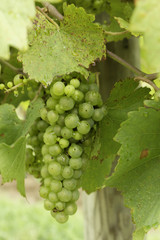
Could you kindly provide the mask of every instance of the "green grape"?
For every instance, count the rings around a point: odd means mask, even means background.
[[[52,96],[52,94],[59,96],[62,96],[64,93],[65,85],[61,82],[59,81],[55,83],[54,84],[51,88],[50,91]]]
[[[63,176],[60,174],[56,176],[54,176],[52,177],[56,180],[62,181],[63,180]]]
[[[48,113],[46,108],[42,108],[40,111],[40,115],[43,120],[46,121],[47,121],[47,113]]]
[[[71,138],[73,134],[73,130],[66,127],[63,127],[61,131],[61,134],[64,139],[70,139]]]
[[[52,210],[55,206],[55,204],[47,199],[45,199],[44,202],[44,208],[47,210]]]
[[[81,83],[78,89],[82,92],[84,93],[88,92],[89,88],[88,84],[84,83]]]
[[[3,90],[5,87],[5,85],[1,83],[0,86],[0,90]]]
[[[61,191],[62,189],[62,182],[59,180],[52,180],[51,184],[50,185],[51,192],[52,191],[55,193],[57,193]]]
[[[41,131],[38,135],[38,141],[42,142],[43,141],[43,137],[44,133],[42,132]]]
[[[100,92],[94,91],[88,91],[85,96],[85,100],[86,102],[90,102],[93,106],[98,106],[102,104],[102,99],[100,94],[98,93]]]
[[[43,160],[46,164],[47,163],[53,162],[53,158],[50,154],[46,154],[45,156],[44,154]]]
[[[58,201],[58,202],[55,203],[55,208],[59,211],[65,210],[64,209],[66,204],[63,202]]]
[[[69,141],[67,139],[63,138],[62,137],[59,141],[59,144],[62,149],[67,148],[69,145]]]
[[[48,171],[50,175],[51,174],[53,176],[57,176],[61,173],[61,169],[62,169],[60,164],[59,163],[54,161],[55,162],[51,162],[48,167]]]
[[[41,168],[41,176],[44,178],[49,177],[48,167],[49,166],[45,165]]]
[[[16,74],[13,80],[15,86],[16,85],[17,85],[23,82],[23,75],[21,74],[17,74],[17,76]]]
[[[39,141],[37,137],[38,136],[34,136],[32,137],[31,138],[31,145],[34,146],[38,146],[39,145]]]
[[[69,97],[73,95],[75,92],[75,87],[72,85],[67,85],[64,90],[65,94]]]
[[[77,206],[75,202],[70,202],[69,204],[68,202],[65,208],[64,213],[67,215],[71,215],[75,214],[75,213],[77,210]]]
[[[50,192],[48,196],[48,198],[50,201],[55,203],[58,202],[58,197],[56,193],[52,192]]]
[[[92,129],[93,125],[94,127],[94,122],[92,118],[88,119],[87,120],[87,121]]]
[[[73,133],[73,138],[78,141],[83,139],[83,135],[77,131],[76,131],[74,132]]]
[[[8,88],[12,88],[13,87],[13,83],[12,82],[8,82],[7,85]]]
[[[57,141],[57,137],[54,132],[45,132],[43,136],[44,143],[47,145],[52,145],[56,143]]]
[[[41,152],[43,156],[49,153],[49,147],[48,146],[44,144],[41,149]]]
[[[72,192],[64,188],[61,188],[63,189],[59,192],[57,193],[59,194],[57,194],[60,201],[65,202],[69,202],[72,198]]]
[[[57,104],[55,108],[55,110],[56,110],[58,114],[63,114],[65,112],[61,106],[60,104]]]
[[[98,93],[99,89],[96,83],[92,83],[90,84],[89,85],[89,90],[92,91],[97,91]]]
[[[82,158],[71,158],[69,162],[69,165],[74,169],[80,169],[82,166]]]
[[[59,125],[62,127],[64,126],[64,123],[65,115],[60,115],[58,120],[57,123]]]
[[[72,190],[72,201],[77,201],[79,198],[80,194],[78,190],[74,190],[73,192]]]
[[[66,165],[69,163],[69,157],[65,154],[61,154],[57,156],[57,162],[60,163],[60,164],[65,166]]]
[[[64,223],[67,222],[69,217],[68,218],[68,214],[67,216],[64,212],[58,212],[55,216],[56,221],[60,223]]]
[[[62,98],[61,96],[59,103],[62,109],[65,111],[71,110],[74,106],[75,103],[73,99],[69,97],[65,96],[63,96]]]
[[[48,177],[44,179],[44,186],[49,187],[50,187],[50,186],[52,179],[51,177]]]
[[[56,157],[57,156],[60,154],[61,154],[62,150],[60,146],[57,144],[54,145],[49,147],[49,152],[51,155]]]
[[[77,79],[72,79],[70,82],[70,84],[74,86],[74,88],[78,88],[80,85],[80,81]]]
[[[62,172],[62,176],[66,179],[68,179],[72,177],[74,172],[73,169],[69,166],[65,166]]]
[[[65,123],[66,127],[71,128],[71,129],[77,127],[79,120],[79,118],[76,114],[72,113],[70,114],[68,114],[65,119]]]
[[[48,109],[53,110],[54,110],[58,102],[57,100],[52,98],[51,96],[47,101],[46,104]]]
[[[52,110],[48,112],[47,115],[48,120],[51,125],[54,125],[56,121],[57,121],[59,117],[58,113]]]
[[[80,90],[75,90],[75,92],[72,97],[73,97],[73,99],[77,102],[82,102],[83,98],[84,100],[84,96],[83,92],[79,91]]]
[[[76,189],[77,184],[77,180],[73,178],[69,179],[65,179],[63,182],[63,184],[64,188],[71,191]]]
[[[47,198],[47,197],[49,193],[49,188],[44,186],[42,186],[41,185],[40,190],[39,192],[41,197],[43,198]]]
[[[80,170],[74,170],[73,178],[78,179],[81,177],[82,173],[82,171]]]
[[[57,125],[53,126],[53,131],[56,135],[57,136],[61,136],[61,129],[62,129],[60,125],[56,124]]]
[[[101,108],[97,108],[99,109],[95,109],[92,117],[94,121],[101,121],[102,120],[104,116],[103,112]]]
[[[40,119],[37,123],[37,129],[42,132],[44,132],[48,126],[48,125],[45,121],[41,120]]]
[[[91,118],[94,112],[94,110],[93,106],[89,103],[83,103],[79,105],[79,115],[83,118]]]
[[[68,153],[72,158],[79,158],[81,156],[82,152],[83,152],[82,147],[81,147],[78,145],[73,143],[69,148]]]
[[[84,120],[80,122],[78,127],[77,128],[78,132],[85,135],[85,134],[89,133],[89,132],[91,128],[89,123],[87,123],[89,122]]]

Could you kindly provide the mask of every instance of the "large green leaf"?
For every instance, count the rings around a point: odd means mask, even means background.
[[[2,181],[3,183],[15,180],[17,181],[17,188],[20,193],[24,196],[25,196],[24,178],[25,178],[25,157],[26,143],[26,139],[25,137],[21,137],[12,145],[10,146],[4,143],[1,143],[0,146],[0,170],[2,177]]]
[[[129,111],[137,110],[141,106],[143,106],[143,100],[148,97],[149,90],[145,88],[137,88],[138,84],[131,79],[126,79],[125,81],[116,83],[107,102],[108,113],[105,117],[100,124],[94,144],[92,144],[91,154],[90,158],[86,164],[85,170],[82,176],[82,185],[83,189],[89,193],[94,191],[104,185],[105,179],[109,174],[112,166],[112,163],[116,156],[118,150],[120,146],[119,143],[115,142],[113,139],[119,128],[121,123],[127,119],[127,115]]]
[[[21,53],[19,59],[23,62],[24,71],[29,74],[30,78],[32,78],[39,82],[41,82],[44,84],[50,84],[54,77],[62,75],[68,74],[75,71],[81,73],[87,77],[89,72],[85,69],[97,59],[101,59],[105,54],[105,47],[103,33],[102,29],[94,23],[95,17],[86,13],[83,8],[77,8],[73,5],[68,6],[64,5],[64,19],[61,23],[58,30],[55,25],[51,24],[42,14],[38,12],[35,20],[34,21],[34,27],[30,34],[30,45],[29,49],[25,52]]]
[[[118,190],[122,191],[125,201],[126,205],[131,208],[134,220],[138,231],[143,233],[142,229],[148,229],[160,223],[160,203],[159,199],[160,191],[160,124],[160,111],[149,107],[145,108],[144,107],[139,109],[139,111],[129,112],[129,118],[122,124],[118,133],[115,138],[121,145],[119,152],[120,157],[119,162],[114,173],[107,181],[108,186],[116,187]]]
[[[15,107],[13,105],[5,104],[1,105],[0,108],[0,143],[5,143],[9,145],[14,143],[19,137],[24,136],[26,135],[29,129],[34,122],[36,118],[40,116],[40,114],[39,110],[43,107],[43,103],[42,100],[38,99],[38,100],[33,103],[34,104],[31,103],[28,109],[27,113],[26,118],[24,121],[20,120],[17,116]]]
[[[10,55],[9,48],[11,46],[21,49],[27,48],[27,30],[31,25],[31,18],[33,18],[35,14],[34,0],[15,0],[17,1],[9,0],[3,0],[5,1],[1,1],[0,8],[0,57],[2,57],[8,59]]]
[[[160,70],[159,57],[158,53],[160,52],[160,17],[159,12],[160,14],[160,1],[158,0],[139,0],[135,9],[133,13],[133,15],[131,19],[130,29],[131,31],[140,32],[144,34],[144,39],[143,52],[147,66],[146,66],[149,70],[153,72],[155,71],[159,72]]]

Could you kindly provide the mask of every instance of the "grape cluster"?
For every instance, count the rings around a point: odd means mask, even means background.
[[[48,124],[44,121],[42,119],[38,118],[35,122],[30,129],[29,134],[27,140],[26,160],[26,171],[32,175],[37,178],[40,178],[41,176],[40,172],[42,167],[42,157],[41,150],[43,143],[43,136],[45,131],[48,126]]]
[[[79,197],[79,193],[78,189],[80,185],[80,179],[82,172],[82,165],[84,152],[83,149],[83,143],[90,138],[91,131],[95,131],[97,121],[101,121],[105,113],[105,108],[98,90],[97,84],[92,81],[94,80],[82,82],[78,78],[75,78],[65,81],[64,80],[55,82],[50,89],[50,96],[46,103],[46,107],[41,110],[41,118],[49,124],[49,126],[46,130],[43,136],[44,144],[42,147],[42,152],[44,165],[41,170],[42,182],[40,189],[40,195],[44,200],[44,209],[51,211],[51,214],[58,222],[63,223],[67,221],[69,216],[75,213],[77,209],[76,202]]]

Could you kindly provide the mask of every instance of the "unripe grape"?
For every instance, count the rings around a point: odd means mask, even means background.
[[[55,216],[56,221],[60,223],[64,223],[67,222],[69,217],[68,218],[68,214],[67,216],[64,212],[58,212]]]
[[[57,162],[60,163],[60,164],[65,166],[66,165],[69,163],[69,157],[65,154],[61,154],[57,156]]]
[[[84,93],[88,92],[89,88],[88,84],[86,83],[81,83],[78,89],[82,92]]]
[[[62,109],[65,111],[71,110],[74,106],[75,103],[73,99],[69,97],[65,96],[63,96],[62,98],[61,96],[59,103]]]
[[[61,136],[61,129],[62,129],[60,125],[57,124],[53,126],[53,131],[56,135],[57,136]]]
[[[72,113],[70,114],[68,114],[65,119],[65,123],[66,127],[71,128],[71,129],[77,127],[79,120],[79,118],[76,114]]]
[[[72,192],[64,188],[61,188],[63,189],[59,192],[57,193],[59,194],[57,194],[60,201],[65,202],[69,202],[72,198]]]
[[[63,149],[68,147],[69,145],[69,141],[67,139],[63,138],[61,140],[60,138],[59,144],[62,149],[63,147]]]
[[[62,176],[66,179],[68,179],[72,177],[74,172],[73,169],[69,166],[65,166],[62,172]]]
[[[93,106],[89,103],[83,103],[79,105],[79,115],[84,118],[91,118],[94,112],[94,110]]]
[[[62,82],[59,81],[55,83],[54,84],[51,88],[50,90],[51,96],[53,94],[58,96],[62,96],[64,94],[64,90],[65,86]]]
[[[49,147],[47,145],[43,145],[41,151],[42,155],[45,155],[49,153]]]
[[[5,87],[5,85],[1,83],[0,86],[0,90],[3,90]]]
[[[90,124],[86,121],[84,120],[80,122],[77,128],[78,132],[85,135],[85,134],[89,133],[90,129],[91,129]]]
[[[84,96],[83,92],[79,91],[80,90],[75,90],[75,91],[72,97],[73,97],[73,99],[77,102],[82,102],[83,98],[84,100]]]
[[[97,109],[95,109],[92,117],[94,121],[101,121],[102,120],[104,116],[103,112],[101,108]]]
[[[73,130],[66,127],[63,127],[61,131],[61,133],[62,137],[66,139],[70,139],[71,138],[73,134]]]
[[[39,192],[41,197],[43,198],[47,198],[47,197],[49,193],[49,188],[44,186],[41,186]]]
[[[51,177],[48,177],[44,179],[44,186],[49,187],[50,187],[50,186],[52,179]]]
[[[55,106],[55,109],[58,114],[63,114],[65,112],[61,106],[62,105],[58,104]]]
[[[47,210],[52,210],[54,208],[55,204],[47,199],[45,199],[44,202],[44,208]]]
[[[13,83],[12,82],[8,82],[7,85],[8,88],[12,88],[13,87]]]
[[[40,111],[40,115],[43,120],[47,121],[47,113],[48,113],[46,108],[42,108]]]
[[[56,121],[57,121],[59,117],[58,113],[52,110],[47,113],[47,117],[48,119],[50,124],[53,125],[54,125]]]
[[[51,96],[47,101],[46,104],[48,109],[53,110],[54,110],[58,102],[57,100],[52,98]]]
[[[60,146],[57,144],[54,145],[49,147],[49,152],[51,155],[56,157],[57,156],[60,154],[61,154],[62,150]]]
[[[56,137],[55,133],[51,132],[45,132],[43,136],[44,143],[47,145],[51,145],[55,144],[57,140],[57,135]]]
[[[37,125],[37,129],[42,132],[44,132],[48,125],[45,121],[41,120],[39,121],[38,121]]]
[[[63,182],[63,184],[64,188],[71,191],[76,189],[77,184],[77,180],[76,180],[73,178],[69,179],[65,179]]]
[[[65,94],[69,97],[73,95],[75,92],[75,87],[72,85],[67,85],[64,90]]]
[[[48,167],[48,171],[50,175],[51,174],[53,176],[57,176],[61,173],[61,169],[62,169],[60,164],[59,163],[54,161],[55,162],[51,162]]]
[[[64,209],[66,204],[63,202],[58,201],[58,202],[55,203],[55,208],[59,211],[65,210]]]
[[[74,158],[79,158],[81,155],[83,151],[81,147],[78,145],[73,143],[69,148],[68,152],[71,157]]]
[[[73,138],[78,141],[83,139],[83,135],[77,131],[76,131],[74,132],[73,133]]]
[[[78,179],[81,177],[82,173],[82,171],[80,170],[74,170],[73,178]]]
[[[23,75],[21,74],[17,74],[14,78],[13,81],[15,86],[16,85],[17,85],[23,82]]]
[[[72,79],[70,82],[70,84],[74,86],[76,88],[78,88],[80,85],[80,81],[77,79]]]
[[[52,180],[51,184],[50,185],[51,192],[52,191],[55,193],[57,193],[61,191],[62,189],[62,184],[60,180]]]
[[[80,158],[71,158],[69,162],[69,165],[74,169],[80,169],[82,166],[82,159]]]
[[[72,203],[67,203],[67,207],[66,205],[64,212],[66,215],[71,215],[75,214],[75,213],[77,210],[77,206],[75,202],[70,202]]]
[[[46,165],[44,165],[41,170],[41,176],[44,178],[49,177],[48,166]]]
[[[58,197],[56,193],[52,192],[50,192],[48,196],[48,198],[50,201],[55,203],[58,202]]]
[[[74,190],[72,193],[72,201],[77,201],[79,198],[80,194],[78,190]]]

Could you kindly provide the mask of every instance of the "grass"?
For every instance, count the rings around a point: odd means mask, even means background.
[[[8,197],[2,196],[0,200],[0,240],[84,240],[83,231],[84,227],[83,226],[83,217],[81,211],[77,212],[74,216],[71,216],[68,222],[64,224],[59,224],[51,217],[50,213],[43,209],[43,204],[40,202],[31,205],[21,200],[17,200],[9,199]]]

